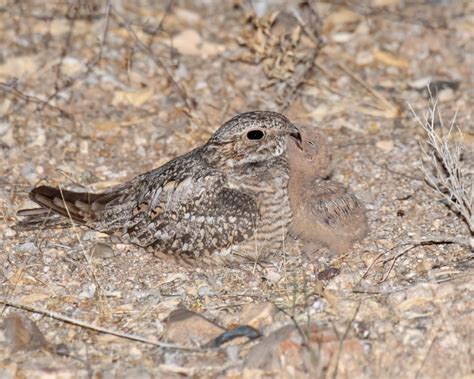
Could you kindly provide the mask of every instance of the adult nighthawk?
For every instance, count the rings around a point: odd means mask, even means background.
[[[290,228],[291,234],[310,244],[323,244],[336,253],[346,253],[354,242],[364,237],[368,230],[365,208],[359,200],[343,185],[335,181],[328,179],[331,169],[330,164],[331,160],[330,151],[323,135],[314,128],[299,126],[303,142],[303,148],[289,140],[288,155],[290,167],[289,197],[291,208],[293,212],[293,221]]]
[[[280,250],[292,218],[288,195],[289,167],[286,154],[288,140],[292,140],[297,148],[301,147],[301,137],[298,129],[284,116],[276,112],[256,111],[241,114],[224,123],[205,144],[125,183],[100,193],[80,193],[42,185],[31,190],[29,197],[47,212],[58,213],[92,229],[118,236],[122,241],[135,244],[156,252],[179,256],[185,260],[192,258],[213,262],[218,261],[231,262],[237,257],[257,259]],[[26,210],[21,215],[35,214],[39,211]]]

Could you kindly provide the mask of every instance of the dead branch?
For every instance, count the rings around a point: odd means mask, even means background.
[[[15,301],[0,297],[0,303],[12,307],[30,312],[38,313],[63,322],[87,329],[106,334],[113,335],[117,337],[135,341],[159,347],[163,348],[195,352],[201,350],[194,348],[190,348],[173,344],[157,341],[150,340],[143,337],[114,330],[88,323],[84,321],[63,315],[59,313],[36,307],[20,303]]]
[[[423,238],[425,239],[413,240],[407,241],[397,246],[395,249],[403,246],[404,248],[399,252],[391,256],[386,258],[383,262],[384,264],[390,261],[392,262],[387,272],[385,273],[380,281],[380,283],[384,282],[388,277],[394,266],[397,260],[408,252],[417,247],[428,245],[451,244],[455,244],[467,247],[474,250],[474,238],[469,239],[461,237],[441,236],[432,236],[434,237]]]
[[[158,32],[162,31],[162,27],[174,4],[174,0],[170,0],[163,15],[163,16],[157,26],[147,32],[150,34],[150,39],[149,37],[148,42],[146,45],[150,50],[154,39],[158,33]]]
[[[6,92],[10,92],[15,96],[27,102],[32,102],[40,105],[40,109],[46,108],[59,113],[63,116],[69,119],[74,119],[73,115],[56,106],[49,104],[50,99],[48,98],[46,101],[34,96],[26,94],[18,90],[15,86],[18,81],[14,81],[11,85],[0,81],[0,87]]]
[[[139,48],[148,55],[151,60],[159,67],[162,69],[168,79],[171,83],[182,100],[188,109],[189,110],[194,108],[193,102],[190,100],[185,91],[175,80],[169,71],[166,66],[159,57],[154,54],[150,47],[144,44],[140,39],[134,30],[129,21],[114,8],[114,14],[118,16],[118,18],[122,20],[121,24],[122,23],[133,37],[135,40]]]
[[[355,310],[351,318],[348,322],[343,334],[342,337],[339,337],[337,330],[332,322],[334,331],[336,335],[337,335],[339,340],[338,349],[336,353],[336,359],[332,368],[333,369],[333,373],[332,377],[333,379],[337,378],[338,369],[339,365],[340,358],[343,348],[344,341],[345,341],[349,333],[357,315],[360,309],[361,303],[361,301],[359,301]]]
[[[55,90],[47,99],[42,107],[48,106],[51,100],[57,97],[60,93],[69,88],[73,86],[77,81],[86,78],[90,74],[93,69],[100,61],[102,57],[103,49],[106,39],[109,25],[111,8],[111,0],[108,0],[106,7],[104,28],[102,34],[100,42],[99,50],[95,56],[86,64],[86,69],[85,71],[66,81],[61,87],[56,84],[60,77],[60,73],[62,62],[67,50],[71,37],[74,24],[72,20],[68,35],[66,38],[66,45],[61,54],[60,60],[57,71]],[[73,20],[74,20],[76,15],[74,15]]]
[[[67,13],[68,14],[71,9],[73,9],[73,13],[72,17],[68,17],[70,23],[68,31],[66,37],[64,46],[61,52],[60,58],[56,70],[56,80],[55,85],[56,91],[59,87],[59,82],[61,78],[61,74],[63,62],[67,54],[69,46],[71,45],[71,41],[74,29],[76,19],[80,8],[79,4],[70,4]]]
[[[312,25],[311,29],[298,12],[294,10],[293,14],[298,23],[307,36],[312,40],[315,45],[310,55],[304,60],[302,68],[298,70],[299,72],[290,79],[287,84],[288,91],[282,106],[282,111],[288,108],[295,96],[298,90],[306,80],[314,66],[317,58],[321,50],[324,46],[325,42],[320,35],[321,20],[316,10],[310,6],[310,13],[313,19]]]

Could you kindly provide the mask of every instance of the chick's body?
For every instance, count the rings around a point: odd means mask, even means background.
[[[368,230],[365,209],[361,202],[343,185],[327,178],[331,170],[330,164],[331,160],[330,151],[325,138],[320,132],[313,128],[300,126],[303,143],[303,149],[298,148],[293,142],[289,140],[288,155],[290,168],[289,197],[291,208],[293,212],[293,221],[290,228],[290,233],[304,241],[311,248],[318,245],[323,245],[337,253],[344,253],[348,251],[355,241],[364,237]]]

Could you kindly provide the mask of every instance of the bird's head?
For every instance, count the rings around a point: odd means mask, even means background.
[[[332,169],[331,164],[331,153],[326,139],[322,133],[317,129],[309,126],[297,126],[301,132],[302,140],[302,144],[297,144],[291,139],[289,139],[288,144],[287,154],[291,172],[296,176],[299,174],[309,178],[322,177],[327,177]]]
[[[215,152],[214,156],[218,156],[226,166],[236,167],[251,163],[257,163],[267,161],[277,157],[284,156],[286,152],[288,139],[291,139],[297,148],[302,148],[302,142],[300,133],[297,127],[293,124],[284,116],[276,112],[262,111],[256,111],[239,114],[222,125],[208,141],[207,147]]]

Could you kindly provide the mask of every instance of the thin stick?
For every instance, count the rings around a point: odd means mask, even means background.
[[[182,87],[177,83],[164,64],[161,59],[156,56],[151,49],[140,40],[138,36],[134,30],[131,26],[129,21],[114,8],[114,12],[122,21],[126,28],[135,40],[139,48],[146,53],[153,62],[163,70],[166,76],[170,81],[180,97],[185,104],[189,109],[194,108],[189,100],[187,95]]]
[[[434,344],[438,337],[439,331],[441,329],[442,325],[439,325],[434,332],[434,336],[430,342],[428,346],[418,369],[415,375],[415,379],[418,379],[420,376],[421,371],[425,363]]]
[[[339,361],[340,361],[340,357],[343,347],[344,342],[348,335],[352,325],[359,311],[361,304],[361,302],[359,302],[354,313],[349,321],[342,337],[342,338],[339,339],[339,343],[336,358],[335,366],[334,371],[332,376],[334,379],[337,377]],[[337,336],[337,332],[335,328],[336,334]]]
[[[366,83],[359,77],[342,63],[338,62],[337,65],[345,72],[350,76],[360,85],[383,104],[391,111],[395,111],[397,108],[386,99],[378,92]]]
[[[67,81],[64,85],[60,86],[56,86],[55,90],[47,99],[43,105],[41,109],[46,106],[50,106],[49,103],[53,98],[57,97],[57,95],[66,89],[72,87],[76,81],[85,78],[100,61],[102,57],[103,49],[107,36],[110,18],[111,4],[111,0],[108,0],[106,7],[105,20],[104,28],[101,37],[99,50],[97,54],[86,64],[87,68],[84,72],[80,73],[75,77]],[[63,58],[61,55],[60,64],[61,64]],[[57,81],[59,78],[59,71],[58,76]],[[75,14],[74,18],[77,16]]]
[[[375,264],[384,254],[383,252],[378,255],[374,259],[369,266],[362,276],[359,280],[354,287],[357,287],[360,283],[366,276]]]
[[[89,267],[90,275],[91,273],[92,278],[95,282],[99,291],[99,296],[101,301],[98,305],[105,304],[109,309],[109,306],[103,294],[103,287],[99,280],[94,268],[94,266],[91,260],[91,257],[87,254],[84,246],[77,230],[77,226],[73,219],[68,206],[64,197],[63,191],[60,185],[59,189],[62,200],[72,227],[79,245],[80,245],[83,254]]]
[[[380,283],[384,282],[388,277],[392,270],[395,264],[397,259],[409,251],[416,247],[421,246],[419,245],[410,245],[392,258],[390,258],[392,261],[391,265],[389,269],[379,282]]]
[[[405,246],[403,250],[395,255],[389,258],[385,259],[383,263],[388,263],[386,262],[392,261],[391,265],[389,269],[382,278],[379,283],[384,282],[388,277],[394,266],[397,259],[411,250],[417,247],[426,245],[441,244],[455,244],[473,249],[474,243],[474,239],[470,240],[466,238],[459,237],[441,236],[435,236],[422,239],[406,241],[396,247]]]
[[[70,4],[69,8],[66,13],[68,16],[70,9],[74,8],[74,13],[72,17],[68,17],[70,20],[70,24],[68,32],[66,37],[64,46],[61,53],[58,65],[56,71],[56,81],[55,88],[58,89],[59,87],[59,82],[61,78],[61,74],[63,62],[67,54],[69,46],[70,46],[74,28],[75,24],[76,18],[79,13],[80,8],[79,4]]]
[[[28,95],[20,91],[14,87],[16,82],[10,85],[4,82],[0,82],[0,87],[7,91],[11,92],[14,95],[28,102],[33,102],[39,104],[41,108],[47,108],[54,111],[59,112],[63,116],[69,119],[74,119],[73,115],[56,106],[54,106],[48,103],[49,100],[45,101],[34,96]]]
[[[121,332],[116,330],[109,329],[91,324],[84,321],[72,318],[59,313],[13,301],[0,297],[0,303],[19,309],[41,314],[63,322],[87,329],[106,334],[113,335],[118,337],[143,343],[164,348],[195,352],[201,350],[194,348],[190,348],[168,343],[157,341],[152,341],[140,336]]]
[[[303,64],[303,68],[300,73],[294,76],[288,84],[289,89],[289,93],[285,96],[286,98],[282,106],[282,110],[286,110],[295,96],[298,90],[304,83],[315,64],[315,62],[321,50],[324,46],[324,42],[320,37],[319,27],[320,21],[318,13],[310,7],[311,14],[316,17],[316,21],[313,26],[314,30],[309,28],[297,11],[294,11],[293,14],[298,23],[307,36],[310,38],[315,45],[312,52]]]

